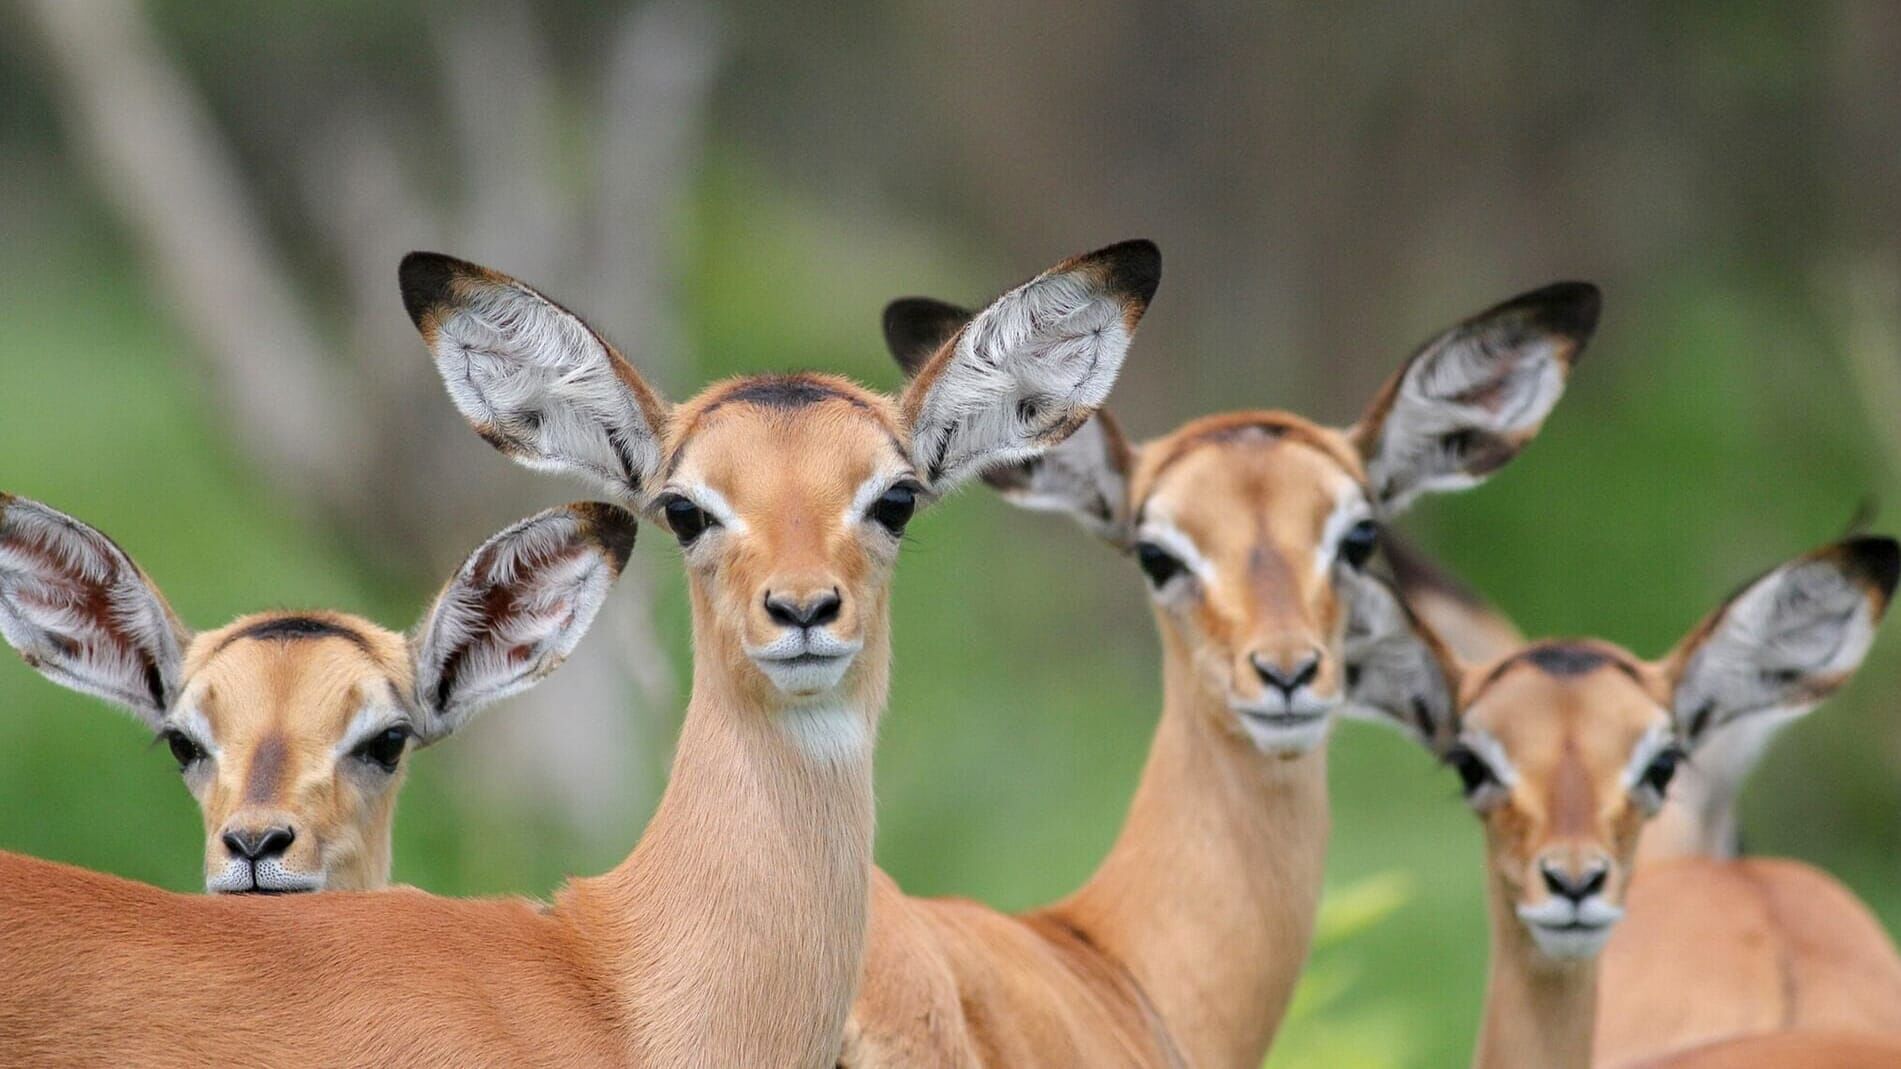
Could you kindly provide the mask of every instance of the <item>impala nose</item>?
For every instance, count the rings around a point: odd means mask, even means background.
[[[234,829],[225,831],[220,838],[232,856],[253,862],[282,856],[295,840],[294,830],[287,826],[272,826],[260,829]]]
[[[1260,652],[1252,653],[1248,660],[1265,685],[1280,691],[1290,701],[1297,690],[1313,681],[1317,676],[1320,663],[1320,653],[1311,651],[1284,661],[1277,661]]]
[[[831,623],[839,617],[843,601],[836,587],[828,591],[809,596],[802,600],[786,595],[767,594],[764,604],[767,614],[774,622],[787,627],[811,628]]]
[[[1540,861],[1540,874],[1547,889],[1552,894],[1579,903],[1603,891],[1606,884],[1609,870],[1607,863],[1601,860],[1590,862],[1581,872],[1573,873],[1550,860]]]

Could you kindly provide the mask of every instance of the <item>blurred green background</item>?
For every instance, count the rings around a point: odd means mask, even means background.
[[[1492,301],[1559,277],[1593,278],[1607,293],[1603,328],[1540,442],[1483,490],[1424,502],[1405,526],[1535,634],[1592,633],[1658,654],[1745,576],[1839,532],[1862,501],[1901,501],[1901,6],[1861,3],[1283,5],[1111,3],[579,4],[30,0],[0,14],[0,487],[67,509],[118,538],[198,628],[266,607],[331,607],[405,627],[463,552],[511,519],[582,492],[518,472],[466,432],[441,396],[395,295],[395,262],[410,247],[440,247],[528,278],[598,322],[678,396],[728,372],[815,366],[894,386],[876,327],[885,300],[915,291],[973,302],[1067,254],[1138,234],[1163,245],[1166,278],[1113,404],[1138,435],[1220,408],[1272,405],[1344,424],[1419,339]],[[879,756],[879,859],[909,890],[1028,907],[1083,880],[1117,828],[1160,704],[1156,646],[1137,570],[1062,521],[1018,513],[976,490],[922,517],[896,583],[896,680]],[[565,874],[607,868],[635,841],[662,782],[689,650],[672,543],[648,529],[615,607],[561,675],[417,760],[398,821],[396,878],[442,893],[545,893]],[[1335,734],[1330,909],[1313,970],[1271,1065],[1460,1065],[1476,1025],[1485,955],[1477,829],[1447,775],[1393,734],[1349,724]],[[131,719],[0,662],[0,846],[190,890],[200,886],[201,829],[168,757]],[[1747,792],[1749,847],[1826,865],[1893,924],[1901,920],[1901,737],[1890,698],[1901,681],[1901,640],[1883,640],[1854,686],[1783,738]]]

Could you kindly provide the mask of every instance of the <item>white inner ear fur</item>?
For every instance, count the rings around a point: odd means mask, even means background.
[[[1367,462],[1373,485],[1389,495],[1383,506],[1391,514],[1401,510],[1423,491],[1459,491],[1475,486],[1486,477],[1466,471],[1448,440],[1471,430],[1503,438],[1517,438],[1540,425],[1561,397],[1566,382],[1558,338],[1543,339],[1503,356],[1484,344],[1482,328],[1479,335],[1453,340],[1414,363],[1403,375],[1398,394],[1381,430],[1378,453]],[[1462,403],[1457,399],[1477,392],[1492,403]]]
[[[146,674],[148,662],[156,665],[163,691],[171,695],[178,685],[182,662],[181,641],[160,598],[134,566],[101,535],[53,509],[17,499],[4,506],[5,539],[0,541],[0,636],[37,662],[38,670],[58,683],[130,708],[150,725],[157,725],[164,712],[151,693]],[[111,621],[123,639],[84,611],[89,589],[104,593]],[[49,553],[56,559],[49,563],[40,553]]]
[[[1316,575],[1325,577],[1337,561],[1340,541],[1346,531],[1361,522],[1373,518],[1373,510],[1358,485],[1347,483],[1337,491],[1335,506],[1324,522],[1315,565]]]
[[[912,461],[939,492],[987,467],[1029,458],[1042,451],[1037,439],[1081,410],[1099,408],[1112,387],[1131,340],[1121,299],[1101,290],[1098,283],[1080,274],[1041,277],[998,300],[976,316],[959,337],[951,360],[933,380],[912,429]]]
[[[472,559],[480,562],[490,550],[495,551],[486,575],[459,575],[431,613],[417,657],[417,690],[425,705],[432,705],[443,674],[457,650],[464,650],[442,708],[436,710],[445,722],[428,733],[433,737],[459,726],[460,720],[488,703],[520,691],[555,668],[581,639],[616,578],[614,570],[597,551],[571,545],[574,520],[563,515],[531,522],[482,548]],[[511,588],[514,596],[508,613],[498,618],[485,615],[484,594],[500,585]],[[517,660],[512,651],[528,648],[530,655]]]
[[[492,429],[520,450],[507,450],[525,465],[542,470],[580,469],[624,497],[637,496],[642,482],[660,466],[660,445],[629,389],[616,374],[606,347],[581,321],[523,286],[485,284],[458,286],[459,301],[439,311],[433,349],[447,390],[457,408],[474,424]]]
[[[1707,723],[1687,725],[1707,731],[1738,715],[1771,710],[1807,710],[1819,701],[1823,692],[1858,668],[1874,639],[1877,621],[1866,594],[1828,562],[1805,561],[1783,567],[1747,589],[1729,605],[1712,633],[1690,657],[1672,701],[1678,716],[1694,718],[1705,709],[1712,711]],[[1792,677],[1784,683],[1771,682],[1783,673]]]
[[[1204,587],[1211,589],[1217,580],[1214,564],[1201,554],[1191,539],[1165,517],[1151,515],[1145,518],[1138,534],[1138,540],[1151,542],[1175,556]]]

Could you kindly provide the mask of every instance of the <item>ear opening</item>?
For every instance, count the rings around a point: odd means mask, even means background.
[[[585,634],[623,568],[634,543],[638,523],[631,513],[610,504],[583,502],[541,512],[492,537],[471,555],[443,590],[410,638],[417,704],[431,716],[423,734],[430,743],[460,728],[482,707],[528,688],[558,668]]]
[[[1562,282],[1523,294],[1461,323],[1422,347],[1382,389],[1364,416],[1349,432],[1365,459],[1376,502],[1388,515],[1402,509],[1423,492],[1463,489],[1476,485],[1510,460],[1535,436],[1562,394],[1571,369],[1594,332],[1601,307],[1600,291],[1586,282]]]
[[[1665,677],[1674,681],[1673,711],[1686,746],[1697,747],[1717,729],[1744,718],[1792,719],[1809,711],[1849,680],[1867,655],[1901,572],[1901,545],[1885,536],[1855,536],[1823,547],[1780,566],[1743,587],[1696,628],[1664,661]]]
[[[661,433],[668,411],[659,396],[613,347],[576,315],[526,285],[504,274],[438,253],[412,252],[403,259],[398,272],[404,306],[426,343],[453,403],[480,436],[527,467],[578,475],[626,501],[638,501],[660,466]]]
[[[39,673],[64,686],[121,705],[156,731],[182,686],[183,651],[192,637],[154,585],[116,543],[92,527],[37,502],[0,493],[0,633]]]
[[[1160,253],[1151,241],[1129,241],[1068,260],[1007,293],[976,314],[919,366],[900,404],[910,439],[911,460],[937,495],[982,471],[1032,458],[1068,438],[1101,406],[1116,378],[1138,324],[1160,282]],[[919,337],[928,337],[930,315],[915,315],[898,337],[914,359]],[[887,340],[893,313],[887,312]]]
[[[1354,574],[1346,582],[1348,617],[1343,641],[1347,705],[1343,715],[1382,722],[1397,728],[1438,756],[1448,752],[1459,735],[1456,696],[1461,667],[1457,658],[1412,611],[1386,580],[1367,574]]]

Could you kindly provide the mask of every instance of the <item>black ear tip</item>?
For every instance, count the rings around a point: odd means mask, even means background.
[[[1107,268],[1109,286],[1116,291],[1135,297],[1146,307],[1159,287],[1162,267],[1160,248],[1149,239],[1133,239],[1111,245],[1088,255],[1086,259],[1100,263]]]
[[[638,527],[637,517],[629,510],[604,502],[588,501],[571,504],[568,509],[581,520],[585,533],[595,539],[608,553],[617,572],[624,566],[635,544]]]
[[[884,309],[882,320],[883,333],[889,352],[907,375],[915,374],[932,354],[973,315],[968,309],[929,297],[905,297],[891,301]]]
[[[1851,572],[1878,587],[1885,600],[1892,596],[1901,575],[1901,544],[1891,537],[1874,535],[1862,535],[1846,540],[1841,544]]]
[[[413,323],[420,327],[425,314],[447,302],[450,296],[450,286],[458,271],[467,267],[463,262],[444,254],[424,251],[412,251],[403,257],[399,267],[399,285],[404,306]]]
[[[1601,312],[1602,298],[1600,289],[1592,283],[1579,281],[1562,281],[1524,294],[1508,302],[1508,307],[1527,309],[1534,313],[1538,322],[1548,330],[1587,341],[1596,330]]]

